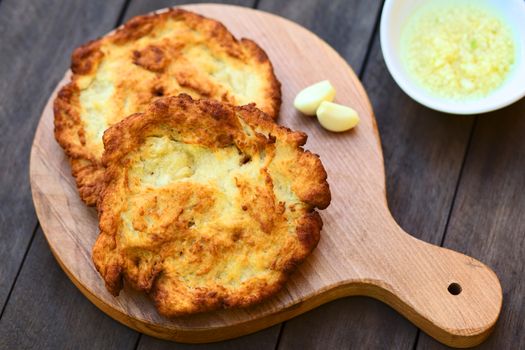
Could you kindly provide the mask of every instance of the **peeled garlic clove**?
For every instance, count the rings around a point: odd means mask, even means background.
[[[328,80],[324,80],[308,87],[299,92],[296,97],[294,101],[294,107],[304,114],[309,115],[315,115],[318,108],[322,101],[333,101],[336,93],[335,89],[332,85]]]
[[[325,129],[336,132],[340,132],[348,130],[354,127],[358,124],[360,119],[356,111],[352,108],[331,102],[323,101],[317,110],[317,117],[319,122]]]

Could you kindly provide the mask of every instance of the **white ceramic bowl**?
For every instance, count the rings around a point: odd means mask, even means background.
[[[404,92],[418,102],[430,108],[440,111],[455,114],[475,114],[487,112],[499,109],[511,104],[525,96],[525,0],[476,0],[481,4],[486,4],[499,10],[503,18],[509,25],[513,32],[517,52],[515,65],[511,72],[511,75],[502,86],[484,98],[468,101],[455,101],[435,96],[418,85],[405,69],[401,61],[400,39],[403,26],[418,7],[426,2],[425,0],[386,0],[382,13],[380,28],[380,38],[382,51],[387,67],[394,79]]]

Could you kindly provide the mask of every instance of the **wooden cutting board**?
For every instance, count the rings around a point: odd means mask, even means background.
[[[354,295],[363,295],[376,298],[390,305],[431,336],[450,346],[467,347],[480,343],[489,335],[499,315],[502,303],[502,291],[497,277],[489,268],[473,258],[417,240],[403,231],[393,219],[387,206],[382,152],[377,127],[369,100],[355,73],[333,49],[311,32],[285,19],[263,12],[234,6],[216,5],[191,5],[186,8],[221,21],[238,37],[247,37],[256,40],[267,52],[275,67],[276,75],[282,83],[283,101],[279,122],[293,129],[305,131],[309,136],[306,148],[318,154],[326,168],[332,193],[332,204],[321,213],[324,223],[321,240],[316,250],[299,269],[278,295],[259,305],[247,309],[227,310],[172,319],[159,316],[150,300],[144,295],[125,288],[117,299],[108,293],[91,260],[91,250],[98,233],[96,210],[85,206],[79,199],[66,157],[54,139],[52,106],[53,94],[43,112],[35,137],[31,155],[30,174],[34,202],[40,222],[52,251],[61,266],[76,286],[99,308],[115,319],[139,331],[156,337],[184,342],[211,342],[244,335],[286,320],[336,298]],[[337,134],[324,131],[314,118],[301,115],[293,109],[292,102],[298,91],[311,84],[328,78],[337,89],[336,101],[353,107],[361,115],[361,123],[353,131]],[[56,89],[68,80],[69,72]]]

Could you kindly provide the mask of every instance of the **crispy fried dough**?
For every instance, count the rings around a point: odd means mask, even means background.
[[[148,103],[160,97],[186,93],[194,97],[204,97],[239,105],[254,103],[273,118],[277,117],[280,105],[280,85],[273,72],[272,66],[265,52],[252,41],[247,39],[237,41],[221,23],[181,9],[173,9],[161,14],[136,17],[112,34],[84,45],[75,50],[72,56],[71,69],[73,73],[70,83],[59,92],[54,104],[55,122],[55,136],[71,160],[72,172],[76,180],[81,198],[89,205],[96,204],[102,181],[104,170],[101,163],[101,156],[103,151],[102,134],[107,128],[130,114],[143,111]]]
[[[150,293],[160,313],[166,316],[176,316],[221,308],[249,306],[276,293],[296,266],[308,256],[318,243],[322,221],[315,208],[324,209],[330,204],[330,193],[326,173],[318,156],[302,149],[307,137],[304,133],[295,132],[274,123],[272,119],[252,105],[237,107],[211,100],[193,100],[187,95],[157,99],[145,112],[133,115],[108,129],[104,135],[105,152],[102,160],[106,168],[105,185],[98,203],[100,226],[100,233],[93,250],[93,260],[109,291],[118,296],[124,281],[136,289]]]

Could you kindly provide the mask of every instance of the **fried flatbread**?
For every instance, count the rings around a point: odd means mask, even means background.
[[[133,115],[108,129],[104,135],[105,152],[102,158],[106,169],[105,185],[98,203],[100,226],[100,233],[93,250],[93,260],[109,291],[118,296],[124,281],[134,288],[151,294],[161,314],[169,317],[229,307],[244,307],[258,302],[276,293],[296,266],[308,256],[318,243],[322,222],[316,208],[323,209],[330,204],[330,193],[325,171],[319,157],[300,147],[306,142],[306,135],[275,124],[272,119],[252,105],[237,107],[211,100],[194,100],[186,95],[158,99],[143,113]]]
[[[73,51],[71,68],[72,72],[71,82],[59,92],[54,104],[55,122],[55,137],[70,158],[72,169],[82,200],[89,205],[95,205],[101,187],[104,170],[101,163],[101,157],[103,152],[102,135],[107,128],[130,114],[143,111],[148,103],[160,97],[185,93],[197,98],[205,97],[238,105],[253,103],[273,118],[277,117],[280,105],[280,85],[273,72],[272,66],[265,52],[249,39],[236,40],[221,23],[181,9],[173,9],[160,14],[140,16],[131,20],[112,34],[86,44]]]

